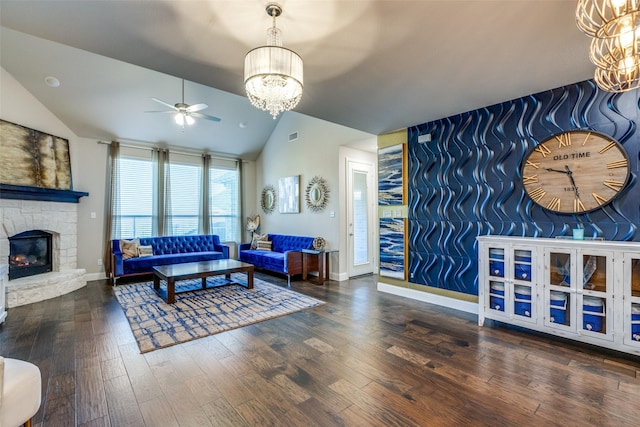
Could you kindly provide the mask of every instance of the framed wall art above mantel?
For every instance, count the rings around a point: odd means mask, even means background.
[[[72,190],[71,168],[69,150],[69,143],[67,139],[62,138],[6,121],[0,120],[0,168],[0,183],[9,185],[64,190]]]

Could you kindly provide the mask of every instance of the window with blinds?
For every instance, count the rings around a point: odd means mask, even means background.
[[[220,236],[220,240],[224,242],[234,241],[236,242],[240,241],[239,194],[239,179],[236,161],[229,161],[216,159],[212,159],[209,171],[209,211],[210,215],[209,222],[211,234],[216,234]]]
[[[166,235],[191,235],[200,234],[199,225],[200,225],[202,184],[202,157],[174,154],[170,154],[169,185],[167,189],[166,198],[169,208],[165,214],[167,228]]]
[[[146,237],[152,236],[154,188],[153,181],[153,165],[150,151],[144,150],[121,149],[118,168],[119,202],[119,212],[113,212],[113,216],[118,216],[120,235],[114,237],[123,238]]]
[[[151,237],[158,229],[158,218],[154,217],[154,206],[164,206],[164,235],[218,234],[222,242],[239,242],[241,237],[239,173],[237,160],[210,159],[208,171],[204,170],[203,156],[172,153],[169,156],[169,163],[165,169],[165,176],[158,177],[159,168],[155,165],[151,150],[126,147],[121,147],[118,162],[117,175],[119,202],[114,204],[115,208],[113,214],[120,226],[113,229],[113,238]],[[163,188],[156,179],[166,184],[164,194],[158,194],[158,188]],[[206,198],[203,197],[203,181],[206,181]],[[204,220],[208,214],[208,224]],[[208,209],[202,207],[203,202]]]

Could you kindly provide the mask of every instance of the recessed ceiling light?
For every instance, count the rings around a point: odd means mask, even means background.
[[[59,87],[61,83],[60,82],[56,77],[50,76],[46,76],[44,79],[45,83],[49,86],[54,88]]]

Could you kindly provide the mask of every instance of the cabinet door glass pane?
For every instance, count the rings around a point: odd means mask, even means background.
[[[504,307],[505,287],[503,282],[495,281],[490,281],[490,290],[489,294],[490,298],[490,308],[494,310],[500,311],[504,311]]]
[[[531,317],[532,308],[531,293],[532,293],[531,288],[532,287],[520,285],[514,285],[514,314],[521,316],[527,317]]]
[[[531,262],[531,251],[525,250],[515,250],[514,255],[514,278],[518,280],[530,282],[531,280],[531,273],[532,269]]]
[[[550,295],[549,318],[552,323],[562,324],[570,327],[570,306],[571,308],[570,299],[571,295],[569,293],[558,291],[550,291]]]
[[[640,297],[640,259],[631,259],[631,289],[633,297]]]
[[[497,277],[504,277],[504,248],[489,248],[489,275]]]
[[[583,296],[583,323],[582,327],[584,330],[606,334],[606,302],[604,298],[593,297],[589,296]]]
[[[583,255],[583,280],[582,284],[584,289],[593,290],[601,292],[606,292],[607,272],[607,259],[605,256]]]
[[[569,254],[565,253],[560,253],[550,252],[550,263],[549,267],[550,271],[550,284],[553,285],[564,286],[569,287],[571,283],[570,271],[571,267],[571,258]]]

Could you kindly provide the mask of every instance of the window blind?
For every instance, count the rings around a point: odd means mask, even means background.
[[[210,232],[219,235],[221,240],[225,242],[233,241],[237,242],[240,241],[239,198],[238,184],[239,180],[236,162],[226,161],[213,161],[209,171],[209,192]]]
[[[119,216],[120,220],[120,238],[148,237],[152,235],[153,189],[153,168],[152,161],[143,157],[126,157],[122,153],[119,162],[120,208]]]
[[[173,235],[192,235],[199,234],[199,220],[201,211],[200,207],[202,180],[202,172],[201,157],[178,155],[171,155],[170,160],[169,186],[170,198],[169,223],[171,227],[166,234]]]

